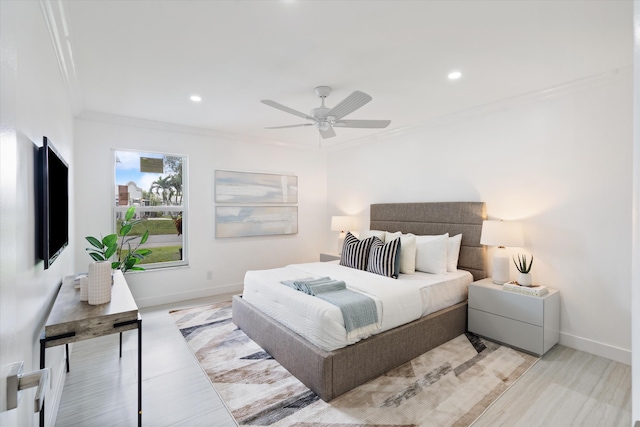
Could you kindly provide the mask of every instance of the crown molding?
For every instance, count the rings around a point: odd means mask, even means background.
[[[464,121],[485,115],[525,105],[542,102],[572,94],[584,90],[608,84],[622,78],[631,76],[633,66],[626,66],[621,68],[575,80],[558,85],[508,98],[463,110],[458,111],[399,128],[381,132],[371,136],[354,139],[327,147],[325,151],[338,151],[374,141],[386,139],[403,135],[419,129],[422,130],[450,124]]]
[[[317,151],[317,147],[313,146],[306,146],[274,140],[251,137],[209,129],[150,120],[117,115],[93,111],[84,111],[77,116],[76,119],[114,125],[123,126],[134,127],[146,129],[195,135],[214,139],[219,141],[257,145],[263,146],[267,144],[285,148],[289,148],[307,151]]]
[[[76,66],[73,57],[72,42],[67,23],[67,17],[63,2],[59,0],[39,0],[40,7],[45,21],[61,75],[70,106],[73,115],[77,116],[83,109],[84,104],[78,78]]]

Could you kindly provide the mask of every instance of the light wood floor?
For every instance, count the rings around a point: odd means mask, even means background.
[[[472,427],[517,426],[545,426],[562,427],[566,426],[623,427],[631,426],[631,366],[559,345],[557,345],[548,352],[503,395],[474,423]]]
[[[569,348],[557,345],[539,361],[474,423],[473,427],[500,426],[596,426],[631,426],[631,367]],[[190,350],[168,314],[168,310],[211,303],[223,298],[214,298],[141,310],[143,319],[143,426],[205,426],[218,427],[237,426]],[[122,360],[118,356],[118,335],[113,335],[76,343],[71,354],[71,371],[67,375],[55,426],[137,426],[137,331],[129,331],[124,334],[124,347]]]
[[[143,425],[152,427],[171,426],[195,427],[199,426],[234,427],[238,425],[229,413],[168,314],[169,310],[205,304],[231,298],[228,296],[224,298],[213,298],[140,310],[142,315],[142,341],[143,355],[142,368],[143,384],[142,395]],[[118,358],[118,334],[75,343],[71,352],[69,373],[67,374],[55,426],[76,426],[80,427],[105,426],[137,426],[137,330],[123,333],[123,359]]]

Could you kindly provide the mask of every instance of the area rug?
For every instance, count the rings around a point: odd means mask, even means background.
[[[535,357],[469,334],[464,334],[363,385],[328,402],[324,402],[294,377],[232,323],[230,301],[207,306],[174,311],[170,313],[189,346],[230,411],[241,426],[306,427],[468,426],[478,417],[509,387],[537,361]]]

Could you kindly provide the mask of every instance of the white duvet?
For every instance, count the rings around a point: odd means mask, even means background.
[[[264,313],[305,338],[315,345],[327,351],[335,350],[354,343],[372,334],[369,332],[348,337],[344,325],[342,314],[339,308],[319,298],[302,293],[280,283],[281,281],[314,277],[328,276],[333,279],[345,281],[348,289],[368,295],[376,302],[380,324],[374,334],[382,332],[412,321],[418,318],[465,300],[467,296],[467,285],[473,281],[470,273],[460,270],[439,275],[426,273],[402,274],[396,279],[342,266],[336,261],[299,264],[268,270],[248,271],[245,276],[243,298]]]

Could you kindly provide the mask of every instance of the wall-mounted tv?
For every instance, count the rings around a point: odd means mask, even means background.
[[[48,138],[44,136],[43,145],[39,149],[39,204],[39,254],[44,263],[44,268],[48,269],[51,265],[68,245],[69,215],[68,188],[68,164],[56,149]]]

